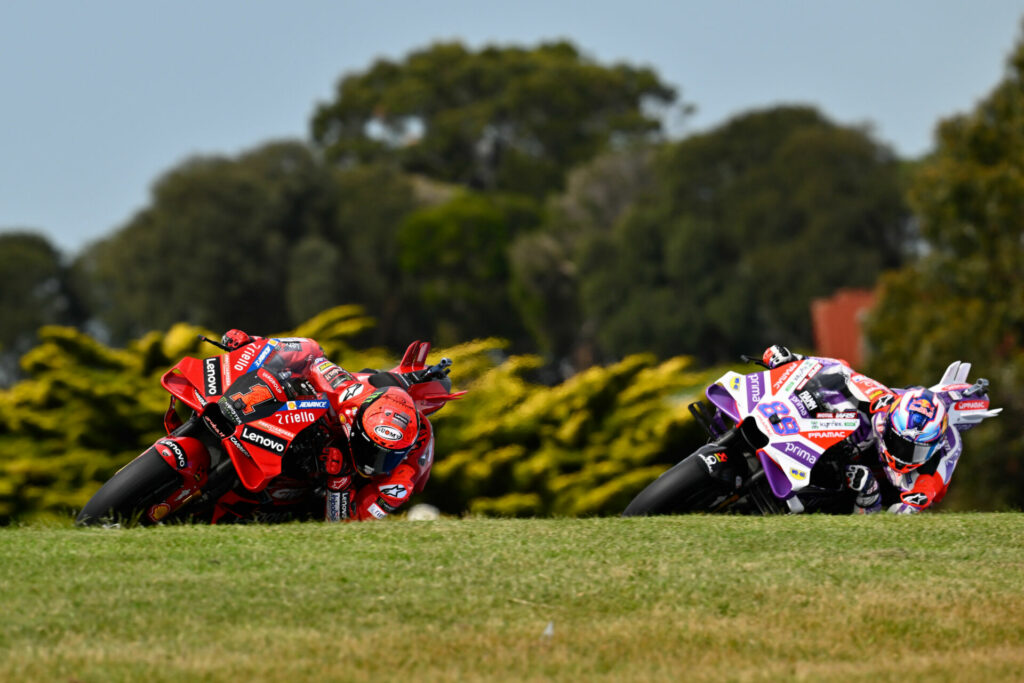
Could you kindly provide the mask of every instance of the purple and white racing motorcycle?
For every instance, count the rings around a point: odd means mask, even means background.
[[[688,407],[712,440],[672,467],[638,494],[625,509],[623,516],[703,512],[724,512],[759,515],[810,512],[845,514],[853,512],[855,493],[845,485],[844,467],[861,456],[855,445],[868,442],[872,427],[864,408],[874,396],[890,390],[874,380],[832,360],[811,357],[745,375],[729,371],[705,390],[712,407],[699,400]],[[1000,412],[988,409],[987,380],[964,384],[971,364],[953,362],[934,389],[955,392],[956,401],[949,404],[949,423],[964,429]],[[760,360],[745,356],[745,360],[764,365]]]

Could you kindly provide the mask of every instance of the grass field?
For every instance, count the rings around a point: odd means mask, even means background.
[[[649,519],[395,521],[334,526],[319,524],[223,528],[177,526],[124,530],[78,529],[58,525],[0,528],[0,681],[278,681],[635,680],[762,681],[795,680],[983,681],[1024,680],[1024,514],[937,514],[912,517],[688,517]]]

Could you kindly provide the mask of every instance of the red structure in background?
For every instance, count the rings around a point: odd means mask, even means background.
[[[864,317],[874,304],[876,295],[870,290],[840,289],[830,298],[813,300],[811,304],[812,321],[817,352],[823,356],[844,359],[857,369],[865,359],[865,347],[861,325]]]

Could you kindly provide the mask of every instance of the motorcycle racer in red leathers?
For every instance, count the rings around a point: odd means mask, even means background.
[[[433,463],[434,436],[431,424],[407,391],[412,385],[438,378],[425,376],[424,371],[402,373],[368,370],[353,375],[328,360],[320,344],[309,338],[279,339],[275,354],[263,367],[292,383],[312,380],[329,384],[338,395],[338,432],[320,454],[317,469],[324,496],[324,520],[331,521],[382,519],[394,512],[425,486]],[[222,345],[232,351],[259,339],[238,330],[230,330],[221,338]],[[443,381],[450,388],[450,380],[442,375]]]
[[[850,438],[851,459],[845,470],[847,487],[855,494],[855,513],[874,513],[885,507],[891,513],[917,513],[942,500],[963,449],[961,434],[986,418],[996,416],[1002,409],[989,410],[988,381],[980,378],[973,384],[966,383],[971,364],[955,362],[948,367],[939,383],[930,388],[916,387],[891,389],[853,370],[842,360],[813,357],[825,367],[818,374],[835,376],[835,390],[827,410],[855,410],[860,414],[862,426]],[[763,352],[762,363],[771,369],[806,357],[774,344]]]

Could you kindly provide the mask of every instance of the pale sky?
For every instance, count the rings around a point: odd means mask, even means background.
[[[474,49],[490,43],[528,46],[564,38],[604,65],[620,61],[651,67],[698,111],[690,119],[671,121],[676,136],[714,127],[736,114],[781,103],[813,104],[838,124],[870,124],[876,137],[904,157],[918,157],[932,148],[934,127],[941,118],[970,110],[1002,78],[1009,53],[1021,35],[1024,0],[573,0],[520,0],[499,3],[482,0],[334,0],[6,0],[0,3],[0,230],[31,229],[44,233],[67,255],[121,227],[149,201],[150,184],[192,154],[235,154],[275,139],[308,137],[308,125],[316,104],[331,99],[337,80],[345,73],[366,70],[379,56],[397,60],[438,40],[460,40]]]

